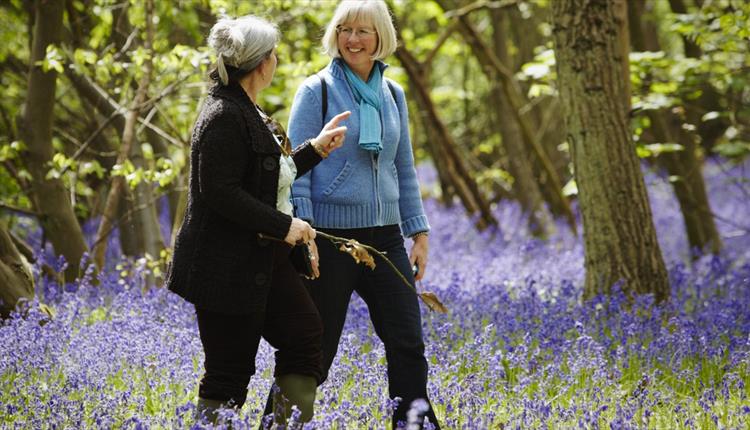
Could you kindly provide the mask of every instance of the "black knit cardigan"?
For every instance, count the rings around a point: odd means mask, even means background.
[[[194,127],[191,143],[191,164],[187,207],[183,222],[176,239],[173,256],[166,283],[169,289],[202,309],[229,314],[250,314],[264,311],[273,268],[273,243],[267,239],[260,239],[259,233],[280,239],[286,237],[292,218],[276,209],[278,191],[280,147],[262,120],[250,99],[237,83],[226,86],[217,85],[211,89]],[[297,147],[293,154],[298,178],[322,160],[309,143]]]

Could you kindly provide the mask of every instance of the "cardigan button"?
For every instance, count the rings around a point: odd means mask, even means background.
[[[259,273],[255,275],[255,283],[260,286],[261,286],[267,283],[268,277],[265,273]]]
[[[269,171],[271,171],[275,170],[278,166],[278,161],[275,157],[269,156],[268,156],[264,158],[263,163],[263,168]]]

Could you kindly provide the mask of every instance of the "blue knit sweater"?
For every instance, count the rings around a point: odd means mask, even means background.
[[[378,154],[362,149],[359,145],[359,109],[342,69],[341,60],[336,59],[318,74],[326,81],[328,102],[326,118],[322,118],[322,90],[319,77],[314,75],[307,78],[297,91],[291,110],[288,131],[293,147],[301,145],[305,140],[316,137],[325,123],[338,113],[349,110],[353,113],[344,124],[348,128],[344,145],[331,153],[329,157],[293,184],[292,199],[297,217],[310,221],[315,227],[348,229],[399,224],[405,237],[430,228],[423,209],[415,168],[408,127],[408,113],[403,90],[399,85],[392,81],[396,97],[395,101],[384,77],[381,89],[382,105],[383,150]],[[376,67],[387,68],[385,64],[377,62]]]

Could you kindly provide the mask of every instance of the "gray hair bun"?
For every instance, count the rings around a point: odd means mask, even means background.
[[[254,70],[267,56],[278,43],[280,36],[279,32],[275,25],[259,17],[249,15],[238,18],[221,18],[211,29],[208,40],[209,46],[214,49],[217,56],[217,71],[223,85],[228,85],[229,79],[225,64],[248,72]]]

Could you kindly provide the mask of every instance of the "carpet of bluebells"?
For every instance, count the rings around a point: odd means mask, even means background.
[[[428,273],[421,287],[436,292],[451,311],[444,315],[422,310],[430,373],[429,394],[445,429],[532,428],[641,429],[694,428],[747,429],[750,424],[750,175],[750,163],[735,165],[725,161],[707,163],[705,169],[711,201],[726,248],[720,256],[700,256],[691,262],[680,212],[667,178],[647,170],[646,177],[658,234],[671,279],[671,299],[666,306],[655,306],[651,297],[641,297],[630,307],[621,293],[582,303],[583,245],[562,223],[547,242],[532,238],[517,204],[501,203],[494,210],[501,226],[495,231],[478,233],[460,207],[446,208],[430,197],[424,202],[433,228]],[[143,262],[120,259],[115,235],[109,249],[109,269],[99,275],[99,286],[94,286],[92,272],[75,284],[61,285],[37,275],[38,296],[57,313],[51,321],[40,311],[0,323],[0,428],[202,428],[192,422],[203,357],[192,307],[162,288],[143,288],[150,274]],[[318,392],[315,420],[305,428],[332,429],[387,428],[395,400],[388,397],[383,346],[373,332],[364,303],[355,296],[330,378]],[[257,360],[258,373],[250,382],[248,401],[239,413],[225,411],[224,417],[235,428],[255,428],[261,419],[262,409],[272,378],[273,350],[263,342]],[[39,244],[39,230],[29,221],[16,224],[17,231]],[[60,270],[65,263],[52,258],[47,250],[43,259]],[[419,169],[425,185],[430,183],[435,172]]]

